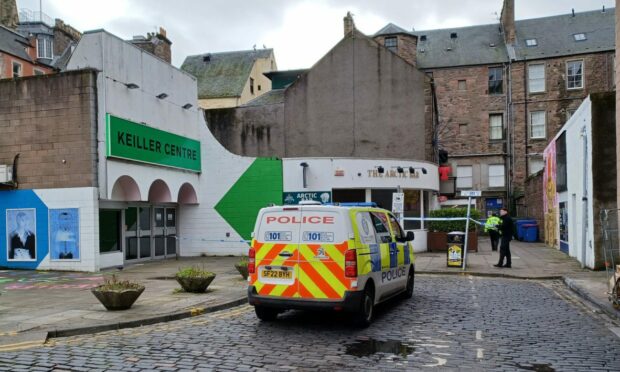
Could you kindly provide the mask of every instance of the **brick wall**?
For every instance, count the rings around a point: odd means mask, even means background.
[[[97,101],[96,72],[89,70],[82,70],[52,75],[48,75],[0,81],[0,164],[12,164],[14,157],[18,154],[17,180],[20,189],[32,189],[82,187],[97,187],[96,127]]]
[[[526,179],[524,187],[525,192],[523,198],[517,202],[517,209],[515,215],[521,217],[529,217],[537,221],[539,228],[539,237],[544,237],[544,228],[543,189],[543,171],[540,171]]]
[[[402,58],[411,64],[415,66],[417,65],[417,36],[401,34],[395,35],[388,35],[388,37],[397,37],[397,54]],[[381,36],[373,38],[381,45],[385,45],[385,36]]]
[[[489,164],[498,164],[504,161],[497,157],[508,151],[507,140],[490,140],[489,114],[504,114],[504,127],[512,126],[512,144],[514,149],[512,176],[512,191],[516,197],[523,195],[526,190],[526,180],[529,174],[528,169],[530,159],[542,159],[542,153],[549,140],[554,137],[567,120],[569,111],[576,110],[588,94],[613,90],[613,53],[605,52],[582,55],[523,62],[516,62],[505,68],[503,94],[495,95],[488,95],[488,70],[491,65],[469,66],[429,70],[433,77],[436,88],[439,113],[439,126],[438,133],[439,145],[449,152],[454,171],[457,164],[479,166],[474,178],[481,177],[476,183],[482,186],[483,191],[498,191],[485,189],[485,167]],[[582,60],[584,64],[584,89],[566,90],[566,61]],[[527,65],[534,64],[545,64],[545,93],[527,93]],[[546,137],[539,139],[531,139],[529,135],[530,116],[533,111],[544,111],[546,119]],[[511,119],[508,114],[508,88],[512,93]],[[433,108],[427,104],[426,110],[430,112]]]
[[[541,154],[546,146],[568,119],[568,111],[577,109],[585,97],[592,93],[604,92],[613,90],[613,53],[608,52],[578,56],[573,56],[535,61],[514,63],[511,67],[512,93],[514,122],[514,129],[515,167],[513,171],[515,188],[515,192],[520,192],[528,175],[528,160],[532,158],[531,154]],[[545,63],[545,93],[527,93],[527,102],[525,101],[527,84],[523,77],[527,75],[526,65]],[[573,60],[582,60],[584,64],[584,89],[568,90],[566,86],[566,63]],[[546,115],[546,137],[542,139],[529,139],[529,127],[530,117],[532,111],[544,111]]]

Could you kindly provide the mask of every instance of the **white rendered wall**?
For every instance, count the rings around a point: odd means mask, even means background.
[[[97,188],[87,187],[83,188],[43,189],[33,190],[46,206],[50,209],[79,208],[80,250],[80,260],[50,260],[50,253],[42,261],[37,269],[44,270],[85,271],[98,271],[100,267],[98,262],[99,254],[99,222]],[[49,241],[49,236],[44,238]]]
[[[554,141],[564,132],[566,133],[567,163],[567,191],[558,194],[560,203],[566,201],[568,210],[568,219],[569,255],[581,262],[583,261],[583,226],[586,222],[584,218],[582,198],[584,194],[583,186],[584,174],[587,180],[587,222],[586,244],[585,248],[586,254],[585,267],[594,268],[594,219],[599,217],[594,215],[593,202],[592,155],[592,145],[591,130],[592,120],[591,99],[587,97],[576,112],[559,132]],[[582,133],[584,127],[586,131],[587,141],[587,152],[586,157],[587,167],[584,171],[584,139]],[[559,205],[558,204],[556,227],[559,234]],[[574,194],[576,202],[572,203]],[[559,235],[557,239],[559,243]]]
[[[390,159],[323,158],[285,158],[283,162],[284,192],[293,191],[329,191],[333,189],[364,188],[395,188],[427,190],[439,191],[439,178],[437,165],[423,161],[406,161]],[[402,177],[387,177],[386,173],[394,170],[399,166],[405,168],[413,167],[417,169],[420,178]],[[369,177],[369,171],[374,169],[378,166],[382,166],[386,172],[379,177]],[[303,188],[302,162],[307,163],[307,188]],[[344,176],[335,176],[335,170],[344,170]],[[428,174],[422,174],[421,168],[425,168]]]
[[[68,63],[67,69],[95,68],[102,71],[98,75],[98,131],[99,179],[100,198],[108,200],[112,198],[112,187],[119,177],[125,175],[132,177],[139,186],[142,200],[148,200],[148,191],[153,181],[161,178],[168,186],[171,193],[172,201],[176,202],[180,186],[188,181],[198,193],[199,183],[199,173],[141,163],[106,158],[106,113],[151,127],[193,139],[199,139],[200,113],[197,109],[197,86],[195,78],[132,44],[104,31],[85,32]],[[138,84],[138,89],[127,89],[127,83]],[[169,96],[162,100],[155,97],[162,92]],[[189,110],[180,107],[188,103],[194,105]]]
[[[181,256],[198,256],[202,254],[213,255],[236,255],[247,254],[249,244],[242,242],[243,238],[229,225],[215,209],[216,205],[250,166],[256,158],[238,156],[229,152],[216,140],[208,129],[205,122],[201,119],[201,147],[203,163],[203,171],[200,177],[200,188],[198,196],[201,205],[193,206],[181,205],[179,209],[179,223]],[[213,161],[204,161],[211,158]]]

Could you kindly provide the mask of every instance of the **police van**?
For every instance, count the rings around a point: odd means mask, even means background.
[[[414,238],[413,232],[404,233],[396,218],[387,210],[358,204],[324,205],[303,202],[299,205],[268,207],[260,210],[253,234],[252,244],[249,253],[249,277],[248,298],[260,320],[275,320],[279,312],[289,309],[321,309],[352,312],[360,325],[367,326],[372,322],[375,305],[396,296],[411,298],[413,294],[415,268],[413,248],[411,242]]]

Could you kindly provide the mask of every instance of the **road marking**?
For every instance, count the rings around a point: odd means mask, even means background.
[[[478,330],[477,332],[476,330],[476,340],[482,340],[482,331]]]
[[[479,348],[477,350],[477,359],[483,359],[483,350],[485,349]]]
[[[620,338],[620,327],[608,327],[610,331],[616,335],[616,336]]]
[[[30,348],[42,345],[41,341],[24,341],[26,342],[21,342],[17,343],[4,345],[0,346],[0,351],[4,352],[11,351],[19,350],[23,349]]]
[[[438,357],[431,357],[436,360],[437,363],[435,364],[427,364],[423,366],[425,367],[436,367],[445,365],[447,363],[447,359],[442,358]]]

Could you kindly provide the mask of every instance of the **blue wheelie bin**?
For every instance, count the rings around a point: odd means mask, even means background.
[[[524,240],[525,230],[524,225],[531,224],[536,224],[537,222],[536,220],[528,219],[522,219],[524,220],[520,220],[516,221],[516,226],[517,240],[522,241]]]
[[[534,242],[538,241],[538,225],[536,224],[524,224],[523,226],[524,232],[524,236],[523,240],[526,242]]]

